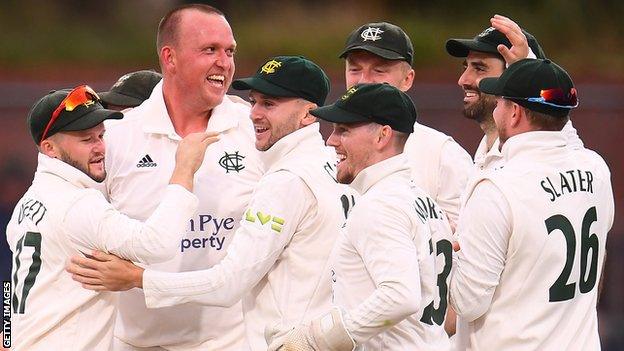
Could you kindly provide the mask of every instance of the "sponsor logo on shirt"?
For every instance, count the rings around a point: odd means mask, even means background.
[[[284,224],[285,224],[285,220],[282,218],[268,214],[263,213],[262,211],[258,211],[254,213],[251,209],[248,209],[245,214],[245,220],[249,222],[254,223],[258,222],[262,226],[270,222],[270,227],[274,232],[280,233]]]
[[[155,167],[158,165],[152,159],[149,154],[147,154],[137,163],[136,167],[138,168],[147,167]]]
[[[229,173],[231,171],[236,171],[237,173],[244,169],[245,167],[243,163],[244,156],[239,154],[239,151],[235,151],[234,153],[225,152],[224,156],[221,157],[218,163],[222,167],[226,170],[226,173]]]
[[[230,231],[234,229],[235,223],[235,219],[231,217],[220,218],[209,214],[200,214],[189,220],[188,232],[191,236],[195,233],[201,233],[207,235],[202,237],[182,238],[180,248],[182,253],[183,252],[194,249],[211,249],[220,250],[224,248],[225,236]]]

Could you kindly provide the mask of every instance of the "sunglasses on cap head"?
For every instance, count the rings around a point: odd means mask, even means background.
[[[571,88],[569,92],[565,93],[561,88],[553,88],[553,89],[540,90],[540,97],[528,97],[530,98],[502,96],[503,98],[510,99],[516,99],[543,104],[559,108],[574,108],[579,105],[579,101],[577,95],[577,91],[575,88]]]
[[[99,97],[93,89],[87,85],[82,85],[73,89],[61,102],[58,107],[54,110],[48,123],[45,128],[41,138],[40,143],[46,138],[51,127],[58,118],[60,114],[63,110],[70,112],[81,105],[88,106],[100,101]]]

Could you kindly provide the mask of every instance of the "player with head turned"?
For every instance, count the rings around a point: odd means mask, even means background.
[[[577,92],[570,77],[564,69],[549,60],[537,59],[523,59],[509,66],[499,78],[482,78],[479,83],[479,91],[497,98],[493,116],[505,165],[482,172],[467,191],[467,198],[457,231],[460,249],[451,275],[450,300],[456,312],[467,324],[458,326],[465,329],[466,343],[459,349],[480,350],[600,350],[596,307],[598,290],[605,254],[606,237],[613,223],[614,203],[609,168],[599,155],[587,149],[570,147],[568,138],[562,130],[569,120],[569,112],[578,106]]]
[[[435,286],[436,276],[432,231],[443,231],[449,237],[452,230],[444,213],[426,193],[411,181],[410,165],[403,151],[416,120],[416,110],[410,97],[390,84],[356,84],[333,104],[311,111],[315,116],[333,123],[334,129],[327,142],[338,153],[337,178],[339,182],[348,184],[360,194],[337,240],[332,257],[335,308],[316,318],[309,324],[290,330],[274,331],[270,350],[345,350],[362,349],[389,350],[448,349],[450,345],[444,330],[432,322],[433,307],[439,307],[438,292]]]
[[[496,15],[490,19],[492,25],[471,39],[449,39],[446,43],[446,50],[451,56],[464,58],[464,69],[458,80],[458,84],[464,92],[463,107],[463,114],[466,118],[476,121],[484,133],[483,137],[474,155],[475,169],[482,170],[499,167],[504,162],[500,154],[498,136],[492,115],[496,102],[495,98],[481,92],[478,87],[479,81],[484,78],[500,76],[508,65],[525,58],[546,58],[544,51],[534,36],[506,16]],[[570,121],[564,128],[564,132],[568,139],[571,147],[584,147]]]
[[[95,293],[83,289],[64,272],[66,261],[73,255],[87,254],[94,250],[110,252],[129,260],[144,263],[162,262],[173,257],[187,220],[197,207],[197,197],[192,194],[194,175],[201,164],[207,146],[218,139],[205,133],[194,133],[187,136],[177,148],[175,166],[163,191],[162,201],[145,219],[144,223],[126,216],[114,209],[94,186],[106,179],[105,163],[104,120],[123,118],[121,113],[103,108],[97,95],[89,86],[83,85],[70,90],[53,91],[42,98],[34,105],[28,117],[29,129],[39,152],[37,170],[32,184],[17,205],[7,228],[7,239],[13,253],[13,287],[11,316],[13,332],[13,348],[20,350],[109,350],[112,346],[117,296],[109,293]],[[84,321],[89,321],[89,328],[84,328]]]

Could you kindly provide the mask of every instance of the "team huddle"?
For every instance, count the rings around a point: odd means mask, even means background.
[[[336,102],[326,103],[331,83],[322,68],[303,56],[274,56],[261,63],[253,76],[234,80],[236,41],[224,14],[211,6],[194,4],[177,7],[163,17],[158,28],[157,47],[162,75],[146,70],[122,77],[108,92],[100,95],[86,85],[51,92],[35,103],[28,116],[29,129],[39,152],[34,182],[17,205],[6,232],[13,254],[12,347],[17,350],[332,350],[600,350],[596,307],[605,256],[606,237],[615,217],[609,168],[599,154],[584,147],[568,115],[580,102],[569,73],[546,57],[536,38],[505,16],[493,16],[490,27],[471,39],[450,39],[446,43],[447,54],[465,61],[458,83],[464,92],[464,116],[477,122],[485,134],[473,158],[451,137],[419,123],[416,106],[407,94],[415,79],[412,41],[400,27],[386,22],[368,23],[352,31],[340,56],[345,62],[345,86]],[[319,119],[333,124],[333,131],[325,142],[319,130]],[[249,101],[227,94],[228,88],[248,92]]]

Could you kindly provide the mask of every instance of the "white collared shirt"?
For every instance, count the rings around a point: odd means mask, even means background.
[[[248,339],[253,350],[266,350],[268,346],[264,338],[265,327],[279,326],[285,328],[307,323],[330,307],[330,286],[329,255],[340,226],[344,221],[340,200],[342,185],[336,184],[335,175],[325,165],[335,163],[335,153],[325,147],[317,122],[282,138],[269,149],[261,154],[268,170],[258,184],[238,230],[222,262],[208,270],[180,273],[157,272],[149,269],[144,272],[143,283],[147,307],[160,307],[191,302],[209,305],[230,306],[242,298]]]
[[[13,346],[17,349],[40,350],[108,350],[111,346],[116,306],[116,294],[107,292],[99,293],[81,288],[64,269],[71,256],[91,253],[93,249],[108,252],[138,262],[158,262],[171,258],[175,253],[179,233],[185,226],[186,218],[197,209],[197,198],[180,185],[168,185],[163,193],[162,201],[145,223],[127,217],[114,209],[97,190],[91,189],[95,183],[83,172],[59,160],[39,154],[37,171],[33,183],[17,205],[7,229],[7,238],[14,257],[13,278],[14,288],[12,321],[13,335]],[[90,328],[83,327],[86,320]]]
[[[220,104],[212,110],[206,130],[220,132],[220,140],[208,146],[204,160],[195,177],[194,192],[199,199],[198,211],[188,218],[187,227],[181,235],[177,254],[172,260],[149,267],[161,271],[178,272],[210,268],[224,257],[254,188],[263,171],[254,142],[253,128],[249,116],[249,107],[241,102],[235,102],[226,96]],[[106,183],[111,203],[119,210],[137,218],[144,218],[160,201],[174,166],[177,146],[181,139],[174,129],[164,102],[161,81],[154,89],[149,99],[126,114],[124,119],[106,124],[107,155],[106,160],[108,175]],[[241,304],[227,308],[187,305],[155,309],[145,308],[143,290],[135,289],[120,294],[120,309],[115,335],[125,342],[138,346],[153,346],[200,347],[227,350],[237,350],[243,347],[244,333]],[[219,322],[205,323],[209,320]]]
[[[504,167],[483,173],[468,191],[468,197],[457,231],[461,248],[452,267],[450,293],[451,303],[465,324],[460,324],[463,344],[461,349],[474,350],[599,350],[596,309],[597,293],[604,257],[606,236],[613,223],[614,207],[609,169],[600,156],[590,150],[572,147],[567,143],[568,137],[559,132],[527,132],[508,139],[502,147]]]
[[[334,287],[335,304],[346,310],[345,326],[358,345],[367,350],[414,350],[427,346],[427,329],[434,327],[420,322],[423,310],[434,298],[437,293],[435,278],[435,261],[432,252],[432,238],[427,216],[417,206],[419,198],[426,197],[425,193],[410,181],[410,173],[406,158],[401,154],[367,167],[357,175],[351,185],[361,196],[356,202],[338,239],[332,256],[335,274]]]
[[[479,171],[482,171],[499,168],[504,164],[503,156],[500,150],[500,142],[497,137],[492,146],[488,150],[486,136],[484,135],[479,144],[474,156],[474,162],[476,169],[473,175],[474,177],[478,177]],[[564,126],[562,130],[567,142],[568,146],[575,149],[579,149],[585,147],[577,132],[570,119]]]

